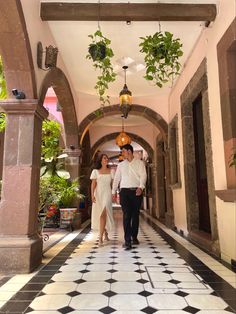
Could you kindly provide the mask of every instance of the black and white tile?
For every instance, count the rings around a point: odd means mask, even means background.
[[[98,234],[90,232],[86,227],[80,234],[74,232],[45,254],[45,265],[36,273],[28,275],[19,275],[12,278],[0,288],[0,313],[26,313],[41,314],[72,313],[76,314],[111,313],[125,314],[148,313],[176,314],[185,313],[217,314],[234,313],[236,308],[235,303],[236,296],[234,287],[214,272],[195,255],[188,250],[181,239],[167,230],[150,218],[142,218],[139,235],[140,245],[135,245],[132,250],[127,251],[122,248],[123,236],[121,211],[115,210],[116,229],[110,236],[111,240],[102,247],[98,247]],[[220,268],[232,278],[236,275],[226,268]],[[210,263],[210,257],[204,253],[203,258],[208,257]],[[194,245],[189,245],[194,251]],[[195,252],[200,253],[197,248]]]

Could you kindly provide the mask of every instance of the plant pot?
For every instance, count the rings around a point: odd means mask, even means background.
[[[60,228],[65,228],[69,227],[69,228],[73,229],[73,223],[75,215],[77,211],[77,208],[60,208]]]
[[[159,44],[161,45],[152,48],[152,53],[155,59],[156,58],[158,57],[159,60],[164,59],[166,57],[166,53],[164,44]]]
[[[106,46],[101,42],[99,42],[95,44],[91,44],[89,47],[89,51],[88,49],[90,55],[91,55],[93,61],[99,60],[103,60],[106,56]]]

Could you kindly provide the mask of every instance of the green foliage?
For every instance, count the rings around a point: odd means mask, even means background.
[[[59,145],[59,140],[61,131],[61,127],[59,122],[51,120],[43,121],[42,132],[41,158],[41,168],[40,175],[43,176],[49,177],[57,175],[58,176],[65,179],[70,179],[70,173],[64,169],[64,158],[67,157],[67,154],[61,154],[62,149]]]
[[[144,53],[145,55],[144,59],[146,64],[146,75],[143,77],[149,81],[153,81],[155,86],[156,85],[161,88],[164,84],[168,82],[176,76],[180,74],[180,67],[179,58],[183,55],[183,51],[181,49],[182,45],[179,38],[174,39],[172,33],[168,32],[163,33],[159,31],[152,36],[140,37],[142,41],[139,45],[141,48],[140,52]]]
[[[78,181],[78,180],[69,181],[67,180],[62,188],[61,193],[60,202],[59,204],[61,208],[65,208],[72,207],[73,203],[73,202],[76,198],[83,199],[84,197],[85,196],[81,194],[79,190]]]
[[[46,211],[52,204],[58,207],[71,207],[75,199],[78,198],[82,199],[83,195],[80,192],[79,187],[79,183],[77,179],[70,181],[66,179],[54,175],[49,177],[45,176],[40,178],[39,201],[39,211]]]
[[[43,120],[42,131],[42,138],[41,153],[43,158],[48,159],[49,159],[56,156],[62,151],[60,147],[59,146],[59,140],[61,132],[61,126],[59,122],[51,120],[45,120],[44,122]]]
[[[3,70],[3,65],[1,55],[0,58],[0,99],[5,99],[7,98],[7,94],[6,83]]]
[[[6,114],[2,112],[0,114],[0,132],[4,132],[6,124]]]
[[[97,80],[95,87],[98,93],[101,106],[105,106],[106,104],[110,104],[109,96],[105,94],[108,88],[108,84],[115,81],[116,75],[114,72],[111,62],[111,58],[115,55],[109,46],[111,42],[110,40],[103,36],[102,31],[98,30],[93,34],[87,36],[92,39],[92,43],[89,46],[89,54],[85,57],[88,59],[92,59],[95,70],[100,69],[100,75],[98,75]]]

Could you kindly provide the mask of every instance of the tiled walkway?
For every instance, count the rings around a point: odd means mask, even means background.
[[[81,232],[73,232],[45,253],[44,265],[38,272],[28,275],[18,275],[13,277],[0,287],[0,313],[28,313],[41,314],[72,313],[76,314],[115,313],[123,314],[150,313],[173,314],[190,313],[213,314],[236,313],[235,299],[236,277],[234,273],[187,241],[144,214],[142,216],[139,235],[140,245],[136,245],[131,251],[126,251],[122,248],[123,236],[121,211],[115,209],[116,230],[110,235],[111,240],[102,247],[98,247],[97,235],[90,232],[89,227],[85,227]]]

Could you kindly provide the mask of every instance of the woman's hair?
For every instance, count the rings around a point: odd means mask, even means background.
[[[95,160],[95,167],[93,168],[97,169],[100,169],[102,166],[102,160],[103,156],[106,156],[108,158],[107,154],[101,153],[103,154],[99,154],[97,160]]]

